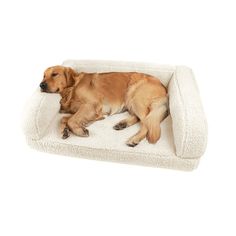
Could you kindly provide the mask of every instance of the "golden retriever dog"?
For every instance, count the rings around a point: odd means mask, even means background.
[[[62,134],[62,138],[67,138],[71,132],[78,136],[85,137],[89,136],[89,132],[86,127],[92,122],[103,119],[105,115],[110,115],[126,111],[128,111],[130,116],[116,124],[113,128],[116,130],[120,130],[140,122],[140,130],[134,135],[127,140],[126,145],[133,147],[146,137],[149,143],[156,143],[160,137],[161,133],[160,124],[163,119],[168,115],[168,97],[166,89],[160,80],[150,75],[134,72],[119,72],[97,73],[79,73],[69,67],[57,66],[47,68],[44,74],[44,78],[40,85],[42,92],[55,93],[60,93],[62,97],[60,102],[61,106],[60,112],[69,113],[71,114],[62,118],[60,126]]]

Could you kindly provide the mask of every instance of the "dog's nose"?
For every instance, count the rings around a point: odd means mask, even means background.
[[[47,87],[47,83],[45,82],[41,82],[40,84],[40,88],[43,90],[45,90]]]

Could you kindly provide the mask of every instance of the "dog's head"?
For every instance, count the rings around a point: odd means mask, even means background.
[[[73,69],[69,67],[59,66],[53,66],[55,67],[50,67],[45,70],[44,75],[43,81],[40,83],[40,87],[42,92],[53,93],[62,92],[64,89],[73,85],[75,80],[74,79],[77,74]]]

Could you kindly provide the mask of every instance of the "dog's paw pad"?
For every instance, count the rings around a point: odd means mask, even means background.
[[[126,145],[130,147],[134,147],[139,144],[137,143],[131,142],[127,142]]]
[[[113,129],[117,130],[121,130],[127,127],[127,123],[123,122],[125,123],[122,122],[120,123],[119,123],[114,126],[113,125]]]
[[[63,131],[62,139],[67,139],[69,136],[69,129],[67,128],[66,127]]]
[[[85,128],[82,128],[84,133],[83,134],[84,137],[88,137],[89,135],[89,130]]]

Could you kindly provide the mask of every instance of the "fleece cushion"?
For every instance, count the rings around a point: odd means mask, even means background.
[[[169,97],[170,115],[162,122],[161,126],[162,132],[160,140],[155,144],[149,144],[146,139],[134,148],[128,147],[125,143],[127,139],[139,130],[139,123],[118,132],[112,128],[117,122],[128,116],[127,112],[106,117],[106,119],[93,123],[89,126],[90,136],[86,138],[79,137],[72,135],[66,140],[62,139],[59,130],[59,122],[63,114],[59,114],[59,107],[60,95],[56,94],[41,93],[39,89],[30,98],[26,107],[24,123],[24,131],[28,144],[37,150],[64,155],[81,157],[91,159],[113,161],[117,162],[183,170],[194,170],[198,165],[199,161],[205,150],[207,141],[207,125],[199,94],[198,88],[191,69],[183,66],[167,66],[151,64],[126,62],[66,60],[63,64],[64,66],[68,66],[80,72],[108,72],[115,71],[120,72],[133,71],[146,73],[158,77],[168,89]]]

